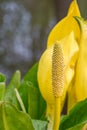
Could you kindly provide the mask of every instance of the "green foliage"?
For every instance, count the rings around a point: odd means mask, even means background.
[[[9,101],[10,102],[16,106],[19,107],[18,103],[14,89],[17,88],[17,90],[20,86],[20,72],[18,71],[16,71],[12,77],[10,82],[6,88],[4,99],[5,101]]]
[[[46,109],[46,104],[40,93],[37,80],[37,74],[38,64],[35,64],[24,77],[21,82],[21,76],[20,71],[16,71],[12,77],[10,83],[9,83],[6,88],[5,85],[6,77],[2,74],[0,74],[0,130],[20,130],[18,129],[25,130],[23,129],[30,130],[46,130],[47,125],[47,121],[43,121],[44,117],[45,119],[45,115],[44,113]],[[21,100],[26,110],[26,112],[23,111],[20,101],[18,100],[22,99]],[[15,90],[16,89],[18,93],[18,96]],[[18,97],[19,94],[20,99]]]
[[[75,106],[69,113],[69,114],[63,117],[60,124],[60,129],[58,130],[82,130],[83,125],[86,123],[87,123],[87,99],[85,100],[78,103],[77,102],[77,106],[76,104]]]
[[[4,74],[0,73],[0,82],[5,82],[6,80],[6,78]]]
[[[31,129],[29,130],[34,130],[34,129],[31,119],[28,114],[22,112],[18,110],[17,109],[15,106],[7,102],[0,102],[0,130],[25,130],[23,129],[27,130]]]
[[[5,83],[3,82],[1,83],[0,84],[0,101],[2,101],[4,97],[5,91]]]
[[[37,62],[28,72],[24,77],[24,81],[29,81],[34,84],[35,87],[38,87],[37,76],[38,64]]]
[[[5,84],[6,78],[3,74],[0,74],[0,130],[25,130],[23,129],[30,130],[47,130],[47,123],[48,123],[45,119],[46,104],[40,93],[37,80],[37,76],[38,64],[35,64],[28,72],[21,81],[21,75],[19,71],[16,71],[12,77],[10,83],[5,88],[6,82]],[[82,130],[83,126],[87,123],[87,100],[85,100],[80,102],[79,102],[67,115],[62,117],[59,130]],[[23,109],[22,104],[24,105],[25,111]],[[18,96],[21,98],[19,100]],[[17,93],[16,93],[15,88],[17,91]],[[20,100],[21,100],[22,103],[20,103]],[[18,93],[18,95],[17,94]]]
[[[0,101],[2,101],[4,97],[5,91],[5,84],[6,78],[4,74],[0,73]]]
[[[35,130],[46,130],[47,128],[47,122],[46,121],[36,120],[32,120],[32,122],[34,126]]]
[[[25,106],[26,110],[30,115],[33,119],[40,119],[44,113],[46,108],[46,104],[44,100],[41,95],[40,91],[39,90],[37,79],[37,74],[38,64],[35,64],[28,72],[24,77],[24,79],[22,81],[21,87],[19,88],[19,92],[21,96],[23,102]]]

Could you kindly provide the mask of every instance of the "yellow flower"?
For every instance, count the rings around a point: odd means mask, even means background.
[[[38,80],[41,92],[46,101],[50,104],[54,104],[54,98],[52,92],[52,58],[53,50],[53,46],[49,47],[51,48],[46,49],[42,56],[41,57],[39,62],[38,75]],[[70,82],[74,74],[74,65],[77,58],[78,47],[77,43],[74,38],[74,34],[72,31],[68,36],[64,37],[61,41],[56,41],[62,46],[64,55],[64,62],[67,73],[66,71],[65,76],[65,84],[67,84],[67,86]]]
[[[53,93],[52,78],[53,80],[52,73],[53,68],[52,64],[53,60],[52,58],[53,56],[53,52],[55,44],[55,43],[62,47],[64,59],[64,89],[63,94],[61,98],[61,110],[65,99],[65,97],[68,87],[70,84],[72,80],[74,75],[74,71],[75,65],[77,59],[78,53],[79,48],[78,47],[77,41],[79,41],[80,37],[80,31],[79,27],[77,23],[73,17],[74,16],[80,16],[80,14],[78,6],[76,0],[74,0],[71,4],[68,13],[68,15],[55,26],[51,32],[48,38],[47,47],[47,48],[41,57],[39,62],[38,73],[38,80],[39,86],[41,93],[45,100],[47,104],[47,116],[50,121],[54,122],[56,114],[54,114],[56,110],[58,109],[54,107],[60,105],[56,105],[55,98],[55,97]],[[50,129],[50,125],[48,129],[51,130],[53,126],[53,123],[51,127]],[[56,129],[58,129],[57,126]]]
[[[53,93],[52,84],[52,59],[53,49],[54,45],[52,46],[45,50],[45,51],[41,57],[39,62],[38,73],[38,81],[40,90],[42,95],[47,103],[47,116],[53,120],[54,120],[54,108],[55,102]],[[65,70],[64,79],[64,91],[61,101],[62,99],[61,104],[62,107],[64,101],[67,89],[73,77],[74,73],[74,68],[77,57],[78,51],[78,46],[76,41],[74,37],[74,33],[72,32],[67,36],[65,37],[61,40],[56,42],[62,46],[64,57]]]

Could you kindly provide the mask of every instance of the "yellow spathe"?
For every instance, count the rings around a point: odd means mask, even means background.
[[[81,34],[80,45],[79,55],[76,68],[76,72],[75,83],[75,89],[77,101],[80,101],[85,99],[86,97],[87,99],[87,21],[85,21],[81,18],[77,18],[78,23],[79,22],[81,30]]]
[[[75,76],[72,82],[69,87],[68,92],[68,111],[78,102],[85,99],[86,97],[87,99],[87,21],[85,21],[81,18],[80,17],[76,17],[77,23],[79,23],[79,24],[81,31],[81,36],[79,42],[80,40],[79,45],[79,53],[76,66],[75,69]]]
[[[59,116],[62,109],[65,99],[66,94],[69,86],[73,86],[72,81],[75,74],[75,69],[76,61],[78,57],[79,48],[78,45],[77,41],[80,41],[80,30],[79,25],[75,19],[74,17],[76,16],[80,16],[80,13],[76,0],[73,0],[70,6],[67,16],[56,25],[52,30],[48,38],[47,47],[47,48],[43,54],[42,55],[39,62],[38,71],[37,75],[40,91],[47,104],[47,110],[46,114],[48,119],[50,123],[49,122],[48,129],[46,130],[53,130],[53,122],[55,125],[57,121],[53,121],[56,120],[56,116],[55,111]],[[63,50],[64,64],[64,89],[63,93],[59,98],[59,99],[60,100],[55,100],[55,97],[53,93],[52,79],[54,79],[54,78],[52,74],[52,66],[53,68],[52,62],[53,50],[55,43],[61,45],[61,49]],[[61,105],[60,108],[59,113],[57,112],[55,108],[59,107],[59,105],[60,104]],[[56,61],[58,59],[56,59],[54,63],[54,64],[59,63],[61,63]],[[56,127],[56,130],[58,126],[54,125],[54,130]],[[71,97],[72,99],[73,94],[72,92]],[[73,93],[75,91],[74,89]],[[60,103],[58,104],[58,102]],[[71,103],[70,105],[72,105]],[[58,75],[58,72],[57,73]]]
[[[53,46],[55,45],[51,46],[50,48],[46,49],[46,50],[41,57],[39,62],[38,73],[38,81],[40,90],[42,94],[42,95],[48,104],[49,104],[53,105],[54,103],[54,98],[52,88],[52,60]],[[75,62],[77,58],[78,50],[78,46],[76,41],[74,37],[74,33],[72,31],[68,36],[64,37],[65,38],[60,41],[57,41],[59,45],[59,43],[60,43],[63,49],[64,56],[65,72],[65,82],[64,86],[65,86],[64,90],[66,91],[66,89],[68,86],[74,74],[74,68]]]
[[[70,6],[67,16],[64,18],[53,28],[48,37],[47,46],[48,47],[49,47],[57,41],[61,40],[61,39],[67,35],[69,35],[70,32],[73,31],[75,35],[75,39],[78,40],[79,40],[80,36],[80,31],[79,27],[77,23],[73,17],[74,16],[80,16],[80,13],[76,0],[73,0],[73,1]]]
[[[70,5],[69,9],[68,10],[68,14],[66,15],[71,16],[69,15],[76,16],[80,16],[80,11],[76,0],[73,0],[71,4]]]

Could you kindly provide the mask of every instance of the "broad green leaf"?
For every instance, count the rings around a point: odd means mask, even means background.
[[[27,83],[29,83],[28,92],[28,112],[31,116],[33,119],[37,119],[39,115],[39,92],[37,88],[33,86],[34,85],[30,82]]]
[[[87,99],[85,100],[80,102],[75,105],[76,106],[72,108],[68,115],[64,116],[61,121],[60,125],[60,129],[58,130],[76,130],[72,128],[77,128],[77,130],[82,130],[80,128],[83,123],[83,126],[86,122],[87,124]]]
[[[16,88],[18,89],[20,86],[20,82],[21,76],[20,71],[17,70],[12,77],[10,82],[7,87],[7,90],[11,89]]]
[[[36,119],[40,119],[40,118],[44,112],[45,110],[45,105],[41,97],[40,98],[40,94],[38,88],[34,87],[34,85],[30,82],[27,83],[29,84],[28,91],[28,106],[29,104],[28,108],[28,112],[31,116],[32,118]],[[42,107],[43,104],[43,109]]]
[[[4,99],[5,89],[5,84],[6,83],[2,82],[0,84],[0,101]]]
[[[0,82],[5,82],[6,80],[6,78],[4,74],[0,73]]]
[[[28,82],[32,82],[35,86],[36,87],[38,87],[37,78],[37,72],[38,64],[36,64],[30,69],[29,70],[25,75],[21,83],[21,85],[19,89],[19,92],[23,102],[25,106],[27,113],[28,111],[28,89],[29,85]]]
[[[45,101],[43,99],[40,94],[40,93],[39,89],[34,86],[32,82],[28,81],[24,81],[22,85],[19,90],[20,95],[25,106],[26,110],[33,119],[40,119],[43,115],[45,111],[46,107]]]
[[[21,98],[24,104],[26,110],[28,113],[28,86],[27,81],[25,81],[23,80],[19,89],[18,90]]]
[[[24,77],[25,82],[26,81],[29,81],[33,83],[35,87],[38,87],[37,76],[38,64],[37,62],[26,74]]]
[[[8,101],[16,105],[17,107],[18,105],[18,103],[14,89],[17,88],[17,90],[20,86],[20,72],[18,71],[16,71],[13,76],[8,86],[7,86],[4,99],[6,100],[4,101]]]
[[[0,130],[34,130],[34,129],[31,119],[28,114],[24,113],[20,111],[18,111],[18,109],[13,105],[7,102],[0,102]]]
[[[44,119],[44,113],[46,108],[46,104],[40,93],[37,80],[37,74],[38,64],[35,64],[29,71],[26,75],[25,75],[20,88],[19,87],[19,92],[21,97],[26,109],[27,112],[28,110],[29,115],[30,113],[31,118],[35,119],[39,119],[43,116],[43,117]]]
[[[81,123],[75,126],[68,129],[66,130],[84,130],[86,129],[82,129],[87,122],[87,121],[82,123]]]
[[[34,128],[36,129],[34,130],[47,130],[47,121],[36,120],[32,120]]]

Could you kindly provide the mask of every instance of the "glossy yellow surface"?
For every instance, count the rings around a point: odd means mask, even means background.
[[[79,55],[76,68],[76,72],[75,83],[75,89],[77,101],[80,101],[85,99],[86,97],[87,99],[87,21],[82,20],[84,19],[78,18],[76,19],[79,21],[81,28],[81,33],[80,46]]]
[[[52,69],[52,62],[53,50],[55,43],[60,44],[62,48],[63,52],[64,60],[64,88],[63,95],[60,97],[60,112],[62,108],[65,100],[66,93],[68,89],[68,88],[71,84],[71,82],[73,78],[75,73],[75,69],[76,61],[78,57],[78,53],[79,49],[77,41],[81,40],[80,39],[80,29],[78,24],[73,16],[80,16],[80,14],[78,6],[76,0],[73,0],[70,6],[68,13],[68,15],[55,26],[51,32],[48,38],[47,47],[47,48],[45,51],[42,55],[40,59],[38,68],[38,72],[37,76],[39,85],[40,91],[47,104],[47,112],[46,114],[50,122],[56,122],[54,121],[55,119],[55,106],[58,106],[59,104],[56,104],[55,99],[55,97],[53,93],[52,78],[53,80]],[[48,130],[52,130],[53,126],[53,124],[51,128],[49,127]],[[54,63],[55,63],[57,59],[56,59]],[[50,126],[52,125],[48,125]]]
[[[52,88],[52,58],[53,48],[54,44],[53,46],[45,50],[45,51],[41,57],[39,62],[38,73],[38,81],[40,90],[42,94],[42,95],[46,101],[48,103],[52,105],[54,104],[54,98]],[[78,46],[76,40],[75,42],[74,34],[72,31],[70,34],[60,41],[58,41],[58,44],[62,44],[61,45],[63,49],[64,57],[65,70],[65,74],[64,77],[65,75],[64,88],[65,86],[64,90],[65,92],[63,93],[65,93],[70,82],[71,81],[74,74],[74,68],[75,62],[77,58],[78,50]]]
[[[73,31],[75,35],[75,39],[78,40],[79,40],[80,36],[80,30],[78,25],[76,21],[73,16],[80,16],[80,13],[76,0],[73,0],[73,1],[70,6],[67,16],[61,20],[61,21],[57,23],[50,33],[48,37],[47,46],[48,47],[49,47],[55,43],[55,42],[60,40],[66,36],[67,34],[68,36],[70,32]]]

